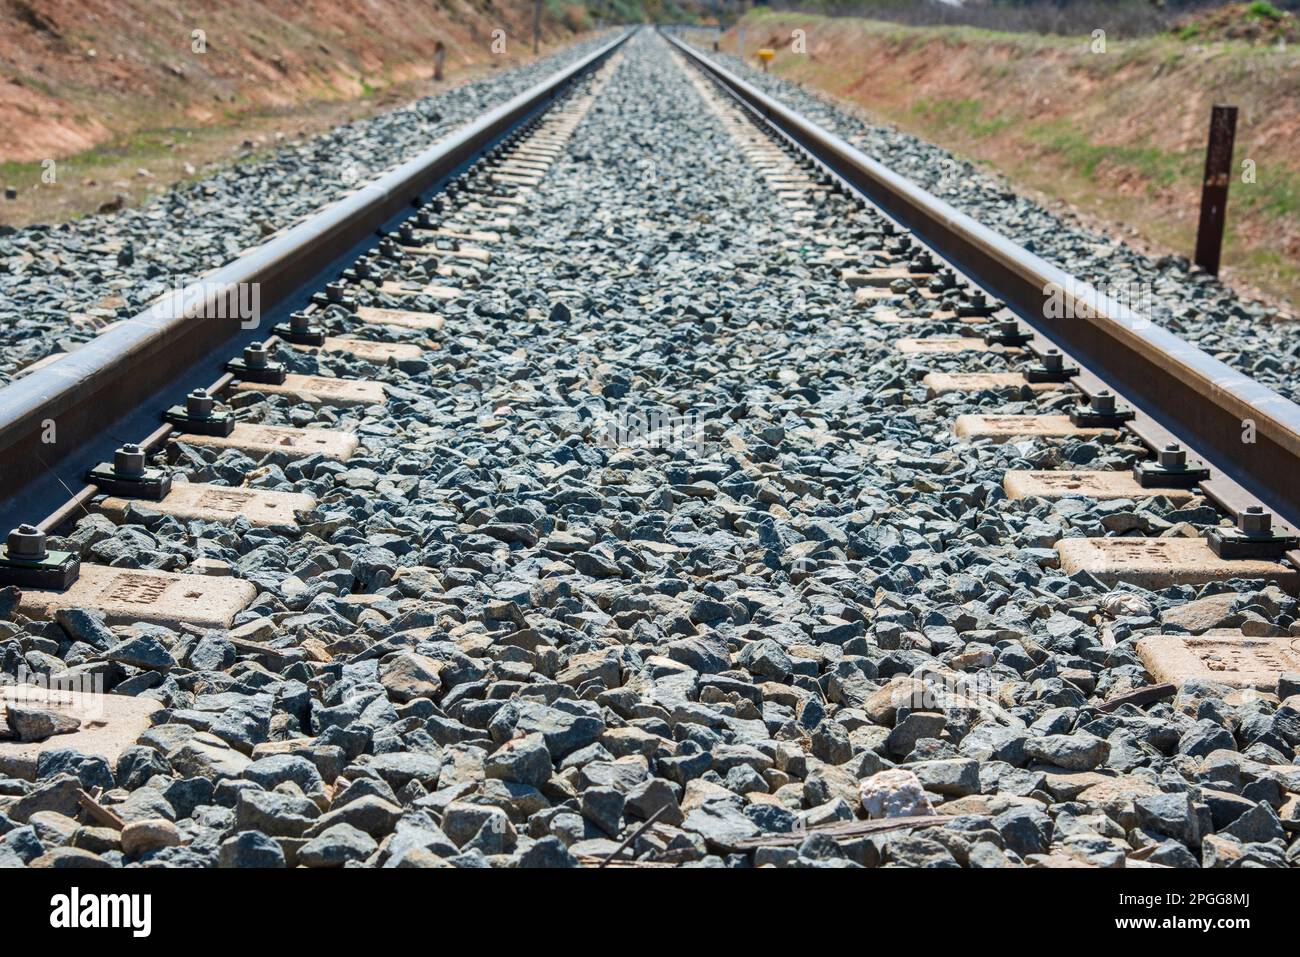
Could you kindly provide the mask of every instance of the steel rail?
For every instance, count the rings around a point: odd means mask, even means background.
[[[262,313],[288,300],[327,265],[362,244],[380,228],[422,196],[486,154],[503,137],[545,109],[576,80],[595,69],[629,38],[631,30],[431,145],[415,157],[201,279],[161,299],[133,317],[115,323],[101,335],[50,364],[0,388],[0,497],[11,497],[45,469],[67,458],[177,375],[213,353],[240,332],[240,295],[251,286],[257,289]],[[52,432],[56,441],[43,442]]]
[[[1085,393],[1105,385],[1138,411],[1134,432],[1157,449],[1175,435],[1212,468],[1212,478],[1201,485],[1203,491],[1235,516],[1251,504],[1263,503],[1291,527],[1300,524],[1300,406],[1230,367],[961,212],[763,92],[681,40],[665,33],[665,39],[751,114],[755,120],[808,153],[842,181],[931,247],[939,256],[1005,302],[1017,316],[1092,373],[1081,377]],[[1062,315],[1051,315],[1047,303],[1060,305]]]

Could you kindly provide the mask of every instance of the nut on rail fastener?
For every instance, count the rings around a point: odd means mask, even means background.
[[[936,271],[927,282],[927,286],[928,290],[936,294],[940,294],[951,288],[956,287],[956,278],[952,270],[945,267]]]
[[[356,312],[356,300],[348,294],[348,286],[346,282],[339,281],[327,283],[324,291],[314,293],[311,298],[311,302],[321,308],[332,306],[340,306],[350,312]],[[386,241],[395,251],[398,245],[389,240],[385,240],[380,243],[381,254],[386,258],[396,259],[400,258],[400,252],[390,256],[384,250]]]
[[[405,258],[406,254],[403,246],[391,237],[386,236],[381,239],[376,248],[375,253],[378,258],[396,263]],[[328,302],[328,291],[319,301]]]
[[[1223,559],[1251,559],[1274,560],[1282,558],[1286,552],[1300,547],[1300,538],[1290,535],[1280,535],[1275,533],[1272,527],[1272,513],[1257,505],[1252,505],[1237,515],[1237,527],[1217,527],[1209,529],[1206,534],[1207,542],[1216,555]]]
[[[1029,343],[1033,339],[1033,334],[1022,329],[1017,320],[1011,319],[996,323],[991,331],[985,333],[984,338],[985,343],[989,345],[1000,345],[1006,347],[1020,347]]]
[[[964,291],[956,307],[956,313],[959,318],[978,317],[988,317],[1002,308],[1002,303],[998,301],[990,301],[984,292],[979,290]]]
[[[96,486],[105,494],[122,497],[161,501],[171,490],[171,476],[163,470],[148,467],[146,452],[138,445],[130,442],[115,450],[113,463],[101,463],[88,470],[85,481]]]
[[[1031,383],[1062,383],[1079,374],[1079,367],[1067,365],[1063,355],[1058,349],[1049,348],[1039,355],[1039,362],[1030,365],[1024,369],[1024,374],[1027,381]]]
[[[48,550],[46,534],[33,525],[23,524],[9,533],[6,543],[0,547],[0,586],[12,585],[22,588],[62,591],[71,586],[79,577],[80,559],[75,553]]]
[[[1176,443],[1172,443],[1159,450],[1155,460],[1136,462],[1132,470],[1135,481],[1144,488],[1191,488],[1210,477],[1210,470],[1197,460],[1188,461],[1186,450]]]
[[[376,277],[376,268],[368,254],[358,259],[353,265],[343,271],[342,277],[350,283],[358,283],[362,280]]]
[[[1069,414],[1070,422],[1077,427],[1098,428],[1114,428],[1135,418],[1135,412],[1130,408],[1118,406],[1114,394],[1103,389],[1094,394],[1086,401],[1081,401],[1073,407]]]
[[[295,344],[317,346],[323,345],[326,337],[324,329],[320,326],[312,323],[313,316],[304,312],[296,311],[290,314],[290,322],[275,325],[272,330],[274,334],[284,341]]]
[[[262,342],[254,342],[244,348],[242,357],[229,360],[225,367],[227,371],[244,381],[260,384],[280,385],[286,381],[286,367],[281,363],[271,360],[270,352]]]
[[[233,415],[229,410],[215,409],[215,399],[204,390],[196,389],[187,396],[185,405],[171,407],[164,414],[164,419],[179,432],[212,436],[229,436],[233,431],[236,423]]]
[[[909,261],[907,267],[908,272],[914,274],[928,274],[934,271],[935,267],[935,261],[929,252],[925,250],[920,250],[913,255]]]

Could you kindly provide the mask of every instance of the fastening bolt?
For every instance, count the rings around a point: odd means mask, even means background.
[[[332,282],[326,284],[326,294],[329,301],[337,303],[344,301],[346,290],[346,283],[340,281]]]
[[[1048,370],[1054,372],[1062,370],[1064,365],[1064,360],[1063,356],[1059,350],[1054,348],[1049,348],[1043,352],[1041,358],[1043,367]]]
[[[114,454],[114,470],[120,478],[140,478],[145,474],[146,456],[144,451],[138,444],[128,443],[117,449]]]
[[[997,321],[993,326],[993,331],[985,334],[984,339],[986,343],[1018,348],[1022,347],[1032,340],[1032,334],[1025,331],[1015,319]]]
[[[267,367],[268,361],[268,351],[262,342],[254,342],[244,348],[243,353],[243,360],[248,369],[263,369]]]
[[[1244,512],[1238,514],[1238,528],[1247,535],[1267,535],[1271,533],[1272,519],[1272,513],[1257,505],[1247,506]]]
[[[186,412],[192,419],[205,419],[211,417],[215,404],[214,400],[204,389],[196,389],[186,396]]]
[[[1089,405],[1094,412],[1102,414],[1111,414],[1115,412],[1115,396],[1108,390],[1101,390],[1091,397]]]
[[[8,554],[10,558],[27,561],[43,561],[47,558],[46,535],[35,526],[30,524],[23,524],[10,532],[7,539]]]
[[[311,316],[304,312],[299,311],[291,312],[290,319],[290,328],[293,333],[305,333],[309,331],[311,323]]]
[[[1168,469],[1181,469],[1186,466],[1187,454],[1178,443],[1171,443],[1158,453],[1158,461],[1161,467]]]

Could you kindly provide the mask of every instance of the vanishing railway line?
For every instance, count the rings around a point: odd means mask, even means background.
[[[0,811],[34,836],[0,849],[22,859],[196,866],[683,864],[1054,866],[1295,865],[1300,812],[1297,619],[1300,410],[925,194],[680,41],[644,31],[621,37],[191,290],[0,390],[6,512],[18,521],[0,566],[0,673],[104,685],[106,724],[90,724],[53,693],[6,685],[8,740],[0,740]],[[240,328],[240,293],[255,283],[273,328]],[[1070,320],[1046,313],[1045,295],[1065,300]]]

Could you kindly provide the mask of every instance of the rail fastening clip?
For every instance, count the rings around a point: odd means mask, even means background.
[[[75,553],[48,550],[46,534],[33,525],[23,524],[9,533],[6,543],[0,547],[0,586],[12,585],[21,588],[61,591],[71,586],[79,578],[80,558]]]
[[[161,469],[147,467],[146,452],[139,445],[131,443],[116,449],[113,463],[101,463],[88,470],[85,481],[96,486],[105,494],[122,497],[159,501],[166,497],[171,489],[171,476]]]
[[[1134,409],[1117,407],[1115,395],[1108,390],[1099,390],[1086,402],[1080,401],[1070,412],[1069,417],[1072,424],[1082,428],[1115,428],[1126,422],[1131,421],[1135,416]]]
[[[1279,560],[1286,552],[1300,547],[1300,537],[1276,534],[1272,527],[1272,513],[1257,505],[1251,505],[1237,515],[1237,527],[1217,527],[1209,529],[1206,534],[1207,542],[1216,555],[1223,559],[1250,559]]]
[[[1133,475],[1138,484],[1145,488],[1172,488],[1189,489],[1210,478],[1210,470],[1197,460],[1188,461],[1186,450],[1176,443],[1172,443],[1159,450],[1156,460],[1136,462],[1133,467]]]
[[[235,425],[234,415],[228,410],[219,410],[215,408],[215,400],[205,390],[197,389],[188,394],[185,406],[173,406],[164,413],[164,418],[178,432],[212,436],[228,436],[233,432]]]

